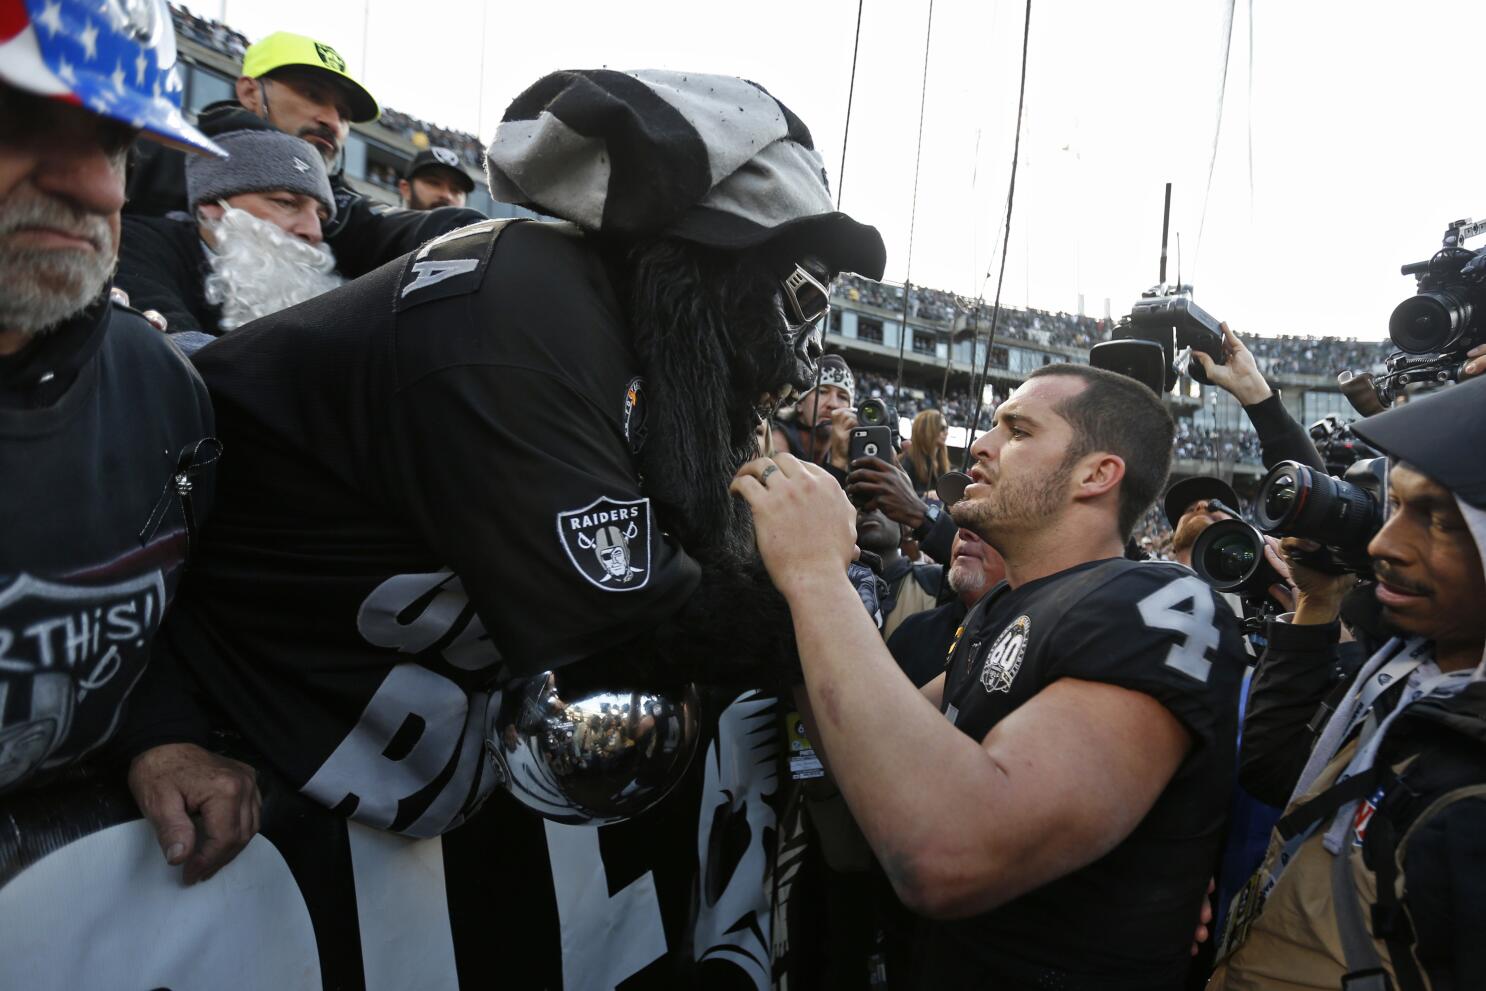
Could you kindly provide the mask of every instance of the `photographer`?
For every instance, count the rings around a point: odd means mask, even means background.
[[[1252,353],[1225,323],[1221,324],[1225,363],[1219,364],[1201,350],[1193,349],[1193,358],[1200,363],[1211,383],[1233,395],[1243,407],[1254,426],[1260,440],[1262,461],[1267,468],[1283,460],[1291,460],[1325,471],[1325,464],[1306,430],[1291,416],[1259,370]]]
[[[1149,991],[1184,986],[1193,926],[1220,844],[1232,775],[1237,683],[1244,664],[1237,623],[1192,572],[1175,564],[1127,561],[1121,554],[1134,525],[1160,492],[1169,469],[1173,424],[1156,394],[1130,378],[1081,364],[1040,367],[996,412],[989,431],[974,442],[972,480],[952,514],[1004,555],[1007,579],[968,614],[943,675],[916,691],[888,652],[844,572],[853,554],[855,512],[822,470],[785,455],[748,462],[733,485],[752,507],[759,548],[771,578],[790,604],[806,688],[816,722],[810,737],[821,746],[851,810],[903,902],[928,919],[912,983],[925,988],[982,986]]]
[[[1476,380],[1430,394],[1354,425],[1357,434],[1391,456],[1387,520],[1368,545],[1379,601],[1397,635],[1328,698],[1310,727],[1305,720],[1328,693],[1342,599],[1353,579],[1321,574],[1307,564],[1300,541],[1285,541],[1300,596],[1292,622],[1270,624],[1270,648],[1261,662],[1245,727],[1245,783],[1259,795],[1289,790],[1287,813],[1277,826],[1264,864],[1235,902],[1212,988],[1222,991],[1350,987],[1475,988],[1486,986],[1486,888],[1479,871],[1486,854],[1486,714],[1483,547],[1486,543],[1486,467],[1462,451],[1476,451],[1486,436],[1486,382]],[[1251,772],[1256,764],[1267,768],[1262,780]]]

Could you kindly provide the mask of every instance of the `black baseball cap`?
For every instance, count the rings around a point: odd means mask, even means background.
[[[456,174],[458,182],[465,193],[473,192],[475,185],[474,180],[462,169],[459,157],[454,151],[441,147],[431,147],[417,153],[413,159],[403,178],[409,180],[422,171],[432,168],[445,168]]]
[[[1486,377],[1479,377],[1420,396],[1384,412],[1353,422],[1352,429],[1361,437],[1396,460],[1403,461],[1446,488],[1471,506],[1486,509],[1486,462],[1479,455],[1486,438]]]
[[[1164,498],[1164,510],[1169,523],[1174,529],[1189,506],[1198,501],[1217,499],[1236,510],[1241,508],[1236,494],[1230,485],[1218,478],[1209,476],[1194,476],[1176,483],[1168,489]]]

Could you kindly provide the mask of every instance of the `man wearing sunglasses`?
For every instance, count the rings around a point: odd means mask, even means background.
[[[787,614],[756,558],[747,510],[727,490],[734,472],[753,455],[755,426],[816,379],[828,279],[843,270],[880,277],[885,253],[877,231],[836,212],[806,127],[764,89],[740,79],[674,72],[556,72],[534,84],[509,107],[487,155],[493,192],[566,223],[485,221],[450,233],[370,275],[232,332],[194,356],[219,409],[219,435],[233,457],[193,584],[165,636],[234,729],[308,799],[371,826],[417,836],[439,835],[467,819],[503,780],[496,761],[520,737],[499,706],[549,670],[563,699],[604,686],[672,692],[686,682],[723,686],[720,712],[748,685],[776,684],[790,658]],[[668,947],[693,908],[699,824],[695,790],[679,787],[631,829],[606,833],[601,856],[611,879],[653,874]],[[504,977],[513,986],[549,984],[555,971],[540,949],[565,943],[553,912],[532,912],[500,929],[492,952],[518,969]],[[492,830],[528,863],[547,864],[544,835],[513,802],[491,802],[473,828]],[[767,889],[758,875],[748,896],[767,932]],[[706,907],[728,926],[751,911],[731,902]],[[753,816],[760,807],[744,794],[728,807]],[[749,832],[761,866],[764,830]],[[695,785],[709,763],[690,761]]]

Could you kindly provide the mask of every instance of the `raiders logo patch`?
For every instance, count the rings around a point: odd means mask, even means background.
[[[650,563],[650,500],[620,501],[602,497],[581,508],[558,513],[556,520],[559,541],[574,567],[593,585],[607,591],[631,591],[643,588],[648,583]]]
[[[1030,616],[1022,615],[1005,628],[997,637],[987,654],[981,673],[980,681],[987,692],[1008,692],[1021,666],[1030,633]]]

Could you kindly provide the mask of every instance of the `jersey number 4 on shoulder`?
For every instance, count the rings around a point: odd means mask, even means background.
[[[1205,683],[1209,675],[1211,664],[1206,655],[1219,647],[1220,633],[1214,625],[1214,600],[1209,587],[1194,575],[1179,578],[1149,594],[1138,602],[1137,609],[1148,628],[1170,631],[1178,635],[1180,640],[1172,645],[1164,661],[1166,665]]]

